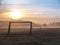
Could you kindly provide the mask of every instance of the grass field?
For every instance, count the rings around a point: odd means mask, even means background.
[[[27,29],[24,29],[25,31],[19,32],[19,31],[16,32],[16,31],[15,32],[11,32],[10,35],[7,35],[7,30],[4,29],[4,30],[0,29],[0,45],[60,45],[60,28],[42,28],[43,29],[35,28],[33,29],[33,31],[32,31],[32,35],[29,35],[29,31],[26,31]],[[16,29],[16,30],[19,30],[19,29]],[[5,30],[5,31],[4,31]],[[5,31],[6,31],[6,32]],[[3,33],[2,33],[3,32]],[[4,33],[5,32],[5,33]]]

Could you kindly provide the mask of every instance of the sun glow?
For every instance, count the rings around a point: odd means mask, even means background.
[[[14,19],[17,19],[22,18],[22,13],[18,11],[14,11],[10,12],[10,17]]]

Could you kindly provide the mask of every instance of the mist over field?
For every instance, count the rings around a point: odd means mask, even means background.
[[[30,27],[30,23],[11,23],[11,28],[29,28]],[[32,23],[34,24],[31,26],[39,28],[40,26],[44,28],[44,27],[49,28],[59,28],[60,27],[57,23],[57,25],[50,24],[47,24],[45,27],[43,23],[43,25],[41,24]],[[8,28],[9,26],[9,22],[0,22],[0,28]]]
[[[28,32],[30,31],[30,23],[11,23],[11,24],[10,28],[11,32],[25,32],[23,31]],[[55,25],[49,24],[45,26],[41,24],[32,23],[32,30],[36,30],[35,29],[37,30],[41,28],[42,29],[48,29],[49,31],[50,27],[52,29],[57,28],[55,29],[60,28],[60,26],[59,25]],[[4,21],[1,21],[0,24],[0,33],[7,33],[9,28],[9,22],[7,21],[8,22]]]
[[[12,23],[10,33],[9,35],[7,35],[8,34],[8,25],[9,25],[9,22],[4,22],[2,23],[0,22],[0,39],[1,41],[0,41],[0,44],[4,44],[4,45],[7,44],[8,45],[8,44],[16,44],[19,45],[20,43],[21,45],[25,45],[26,44],[30,45],[30,44],[33,45],[34,44],[34,45],[42,45],[43,44],[43,45],[50,45],[51,44],[51,45],[60,45],[60,26],[52,26],[53,25],[41,26],[41,25],[39,25],[37,26],[35,25],[33,26],[33,29],[32,29],[32,35],[30,35],[30,27],[29,24],[20,24],[18,23],[18,24]],[[27,35],[24,35],[27,34]],[[6,36],[8,36],[6,37]],[[4,41],[6,41],[4,42]],[[39,26],[40,26],[40,27]],[[8,40],[8,41],[7,40]],[[2,43],[1,43],[2,42]]]

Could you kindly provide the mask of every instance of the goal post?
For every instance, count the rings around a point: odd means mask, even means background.
[[[29,23],[30,26],[29,31],[30,36],[32,33],[32,22],[24,21],[20,21],[22,22],[9,22],[8,31],[8,36],[10,34],[11,28],[11,24],[14,23]]]

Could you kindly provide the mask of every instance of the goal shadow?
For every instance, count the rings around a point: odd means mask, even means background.
[[[29,30],[29,34],[32,35],[32,22],[26,21],[20,21],[22,22],[9,22],[8,31],[7,35],[10,35],[11,31],[10,33],[11,29],[11,27],[12,23],[24,23],[22,24],[26,23],[29,23],[29,27],[30,25]],[[23,35],[22,33],[21,35]]]

